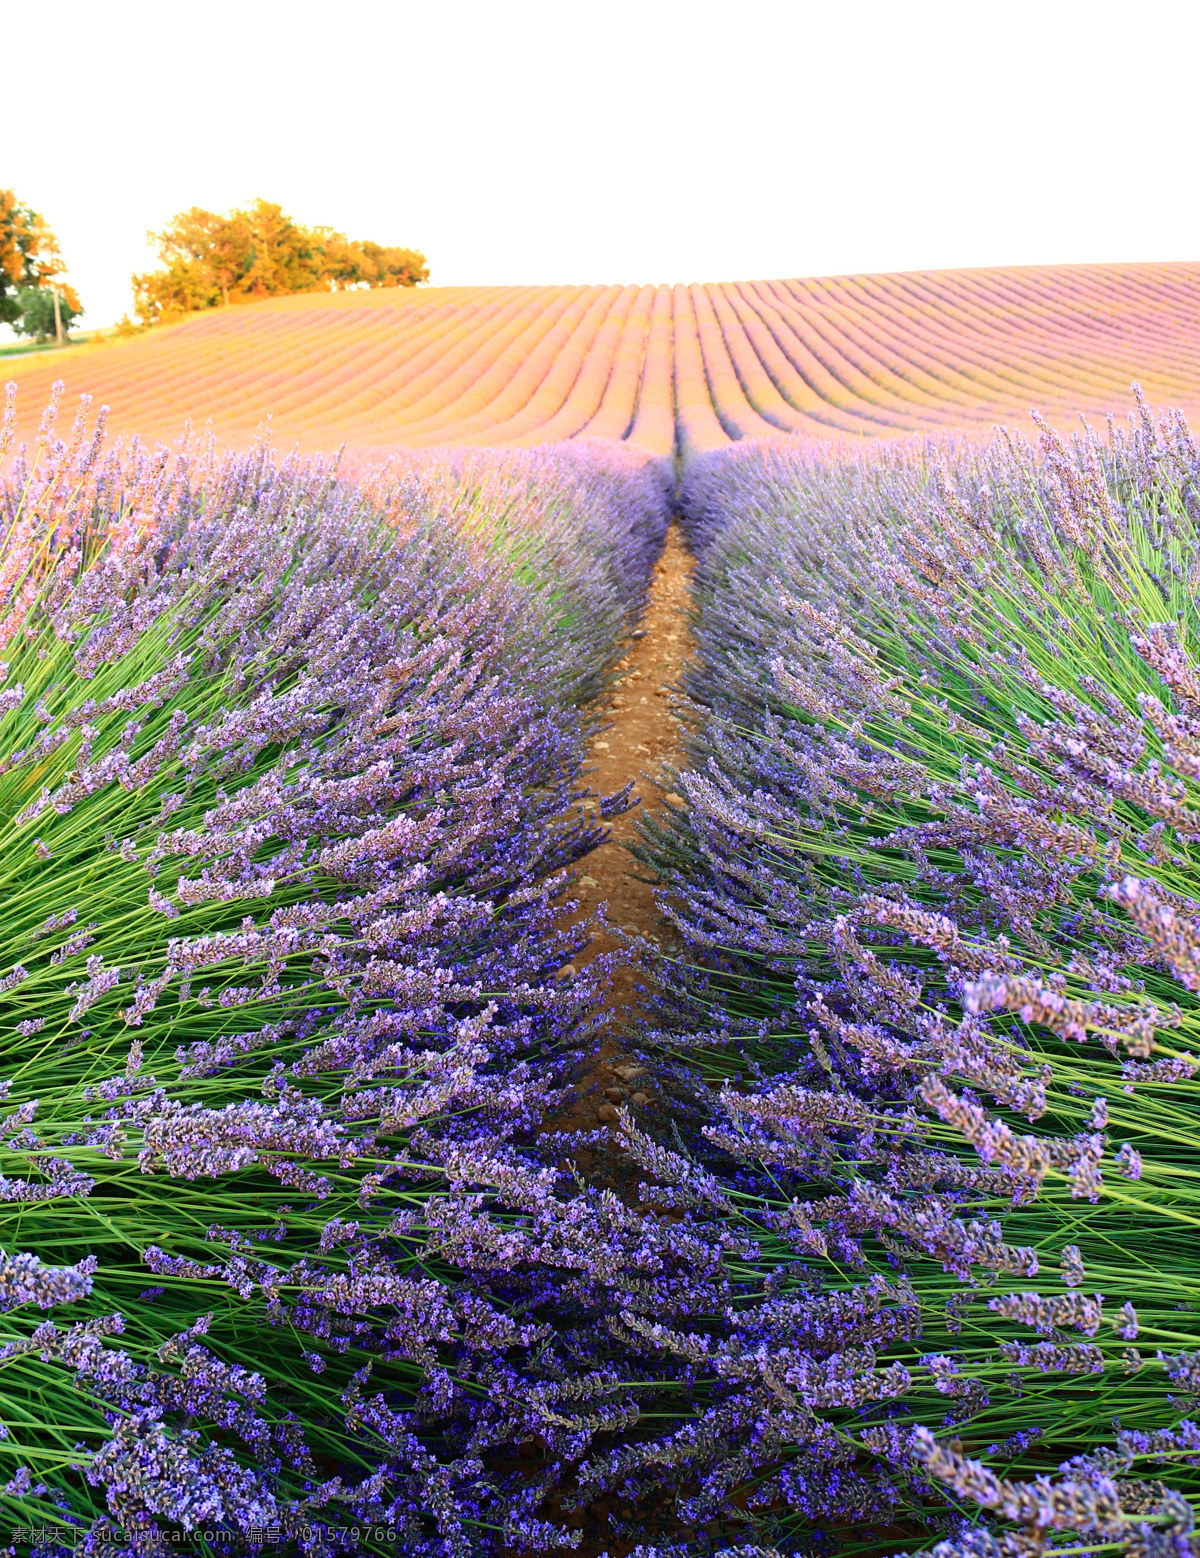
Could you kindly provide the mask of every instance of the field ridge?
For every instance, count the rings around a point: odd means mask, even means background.
[[[14,360],[5,371],[21,384],[26,437],[55,379],[110,406],[115,430],[171,442],[186,421],[211,428],[222,446],[247,447],[267,420],[279,445],[314,453],[343,443],[364,457],[402,446],[529,445],[578,438],[624,439],[655,458],[684,460],[743,439],[789,437],[846,440],[952,430],[983,436],[998,422],[1028,427],[1031,405],[1057,425],[1123,408],[1136,379],[1153,405],[1200,406],[1200,262],[990,268],[685,285],[462,287],[294,295],[200,314],[127,341]]]

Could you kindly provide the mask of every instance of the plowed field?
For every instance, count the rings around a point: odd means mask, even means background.
[[[222,444],[244,445],[268,415],[280,443],[322,450],[343,442],[358,450],[457,444],[526,445],[582,436],[626,439],[656,455],[692,455],[736,439],[783,434],[843,438],[1025,421],[1032,405],[1057,422],[1126,406],[1134,378],[1151,402],[1200,407],[1200,263],[971,270],[684,286],[466,288],[300,295],[207,313],[126,342],[13,361],[5,371],[21,381],[25,426],[30,428],[55,376],[111,405],[113,428],[152,439],[175,437],[186,420],[211,425]]]

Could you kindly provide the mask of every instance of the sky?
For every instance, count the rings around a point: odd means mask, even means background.
[[[1200,258],[1200,127],[1193,76],[1200,38],[1200,6],[967,0],[784,0],[603,0],[434,0],[434,4],[241,4],[218,14],[157,0],[58,0],[54,33],[66,46],[50,69],[22,55],[0,67],[6,129],[0,148],[0,183],[43,214],[57,234],[86,311],[82,326],[105,327],[131,308],[130,275],[155,263],[146,235],[192,204],[223,211],[260,196],[277,201],[298,221],[425,252],[435,285],[728,280],[1000,264]]]

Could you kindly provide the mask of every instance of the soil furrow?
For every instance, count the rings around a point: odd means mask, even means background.
[[[587,858],[573,893],[582,906],[576,919],[588,918],[601,908],[607,925],[665,946],[674,934],[663,922],[644,871],[628,852],[638,816],[665,803],[652,780],[664,762],[678,764],[682,756],[681,725],[672,707],[672,690],[678,683],[691,645],[686,613],[694,562],[674,524],[655,569],[643,624],[617,671],[619,678],[609,696],[610,727],[601,731],[591,747],[588,784],[601,794],[612,794],[632,782],[639,804],[613,822],[610,839]],[[606,1003],[612,1018],[596,1060],[579,1079],[573,1103],[546,1123],[550,1130],[588,1129],[615,1121],[617,1104],[629,1100],[636,1109],[651,1101],[619,1047],[621,1034],[637,1010],[639,974],[633,966],[618,967],[609,985]],[[576,965],[582,966],[622,945],[622,937],[600,928]]]

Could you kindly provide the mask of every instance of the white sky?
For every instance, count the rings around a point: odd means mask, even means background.
[[[1199,133],[1195,83],[1200,6],[1063,0],[726,0],[416,0],[309,5],[246,1],[210,12],[175,0],[58,0],[52,64],[23,48],[0,68],[0,182],[43,213],[59,235],[90,326],[106,325],[131,306],[129,275],[153,262],[144,234],[192,203],[223,210],[262,194],[302,221],[425,251],[435,284],[690,281],[989,264],[1200,258]]]

